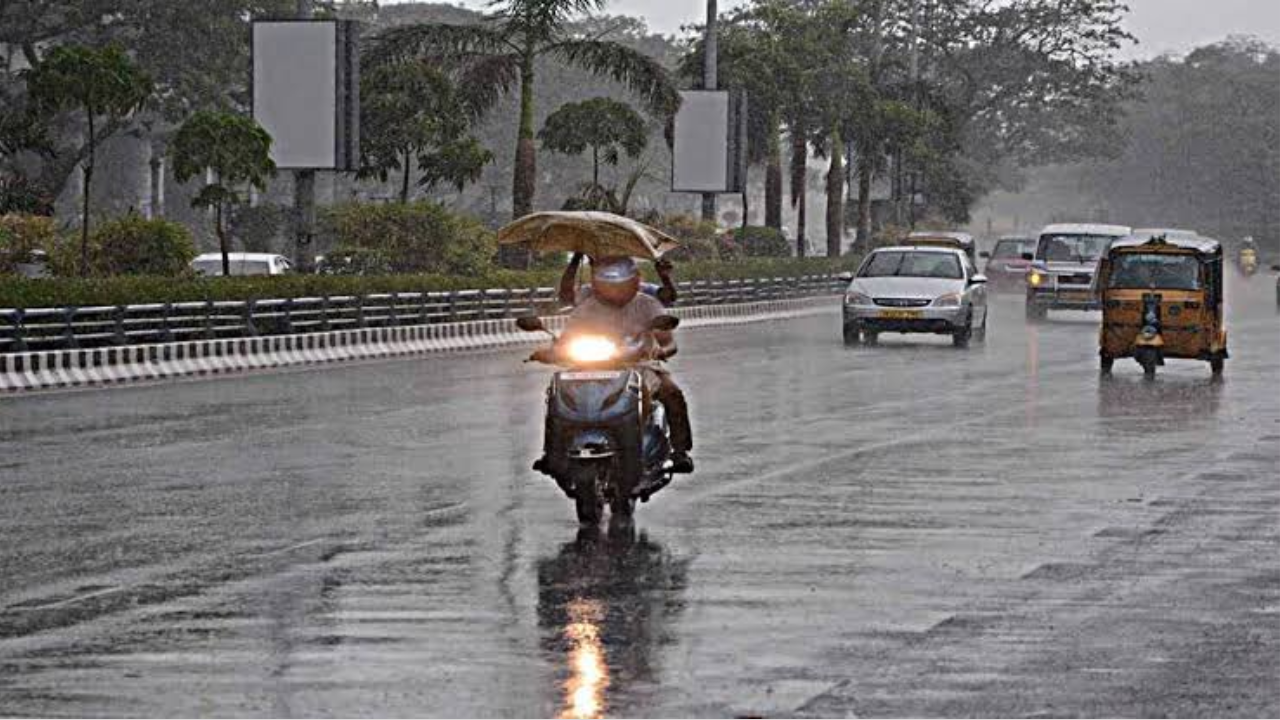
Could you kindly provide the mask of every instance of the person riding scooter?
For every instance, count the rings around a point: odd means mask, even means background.
[[[568,320],[565,336],[589,328],[624,336],[643,337],[657,360],[663,360],[676,354],[677,349],[672,332],[651,331],[653,320],[665,314],[662,303],[653,297],[640,293],[640,279],[638,267],[630,257],[599,258],[592,263],[591,294],[580,300]],[[665,408],[670,426],[672,473],[693,473],[694,463],[689,454],[692,449],[692,433],[685,396],[668,371],[660,367],[652,366],[646,370],[646,381],[653,389],[653,395]],[[534,359],[551,362],[556,349],[536,351]],[[536,470],[545,471],[547,460],[545,456],[534,465]]]
[[[558,297],[563,305],[573,307],[591,295],[591,288],[589,284],[581,287],[577,285],[578,272],[585,257],[583,253],[574,253],[561,278],[558,288]],[[674,266],[669,260],[664,258],[656,261],[655,268],[661,281],[661,286],[645,282],[640,284],[640,292],[654,297],[667,307],[671,307],[677,302],[678,292],[671,274]]]

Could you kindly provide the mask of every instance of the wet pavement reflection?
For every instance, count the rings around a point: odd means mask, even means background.
[[[563,699],[559,717],[577,719],[604,717],[614,708],[616,696],[625,698],[633,686],[652,684],[656,679],[656,655],[663,645],[672,642],[673,626],[683,607],[683,593],[687,585],[688,561],[677,559],[628,520],[611,520],[606,527],[583,528],[555,555],[537,562],[538,621],[545,634],[543,643],[549,663],[559,668]]]

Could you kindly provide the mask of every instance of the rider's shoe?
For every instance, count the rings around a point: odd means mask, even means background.
[[[549,460],[545,455],[536,460],[533,464],[532,469],[546,475],[550,475],[550,465]]]
[[[674,474],[690,474],[694,472],[694,464],[693,460],[687,453],[681,452],[674,452],[671,457],[672,466],[671,471]]]

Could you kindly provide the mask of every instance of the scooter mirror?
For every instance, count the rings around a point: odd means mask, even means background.
[[[662,315],[654,319],[651,324],[651,330],[658,332],[669,332],[674,330],[679,326],[680,322],[679,318],[669,315]]]
[[[1025,261],[1034,261],[1034,253],[1021,253],[1021,259]]]
[[[519,329],[526,332],[537,332],[544,331],[545,327],[541,319],[536,316],[525,316],[517,319],[516,324]]]
[[[1280,264],[1276,265],[1271,265],[1271,270],[1275,272],[1280,272]]]

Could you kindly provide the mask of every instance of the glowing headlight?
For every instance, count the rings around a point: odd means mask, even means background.
[[[1039,286],[1043,283],[1045,278],[1042,274],[1035,272],[1029,273],[1028,280],[1029,284],[1033,286]]]
[[[936,307],[959,307],[961,303],[961,295],[958,293],[951,293],[940,296],[933,301],[933,305]]]
[[[1158,334],[1158,330],[1155,326],[1149,325],[1142,329],[1141,333],[1144,338],[1149,340],[1155,338]]]
[[[845,296],[845,304],[853,306],[869,306],[875,304],[872,298],[862,293],[850,291]]]
[[[616,358],[619,352],[618,346],[612,341],[606,338],[597,336],[583,336],[572,339],[567,346],[566,353],[570,360],[577,363],[594,363],[605,362]]]

